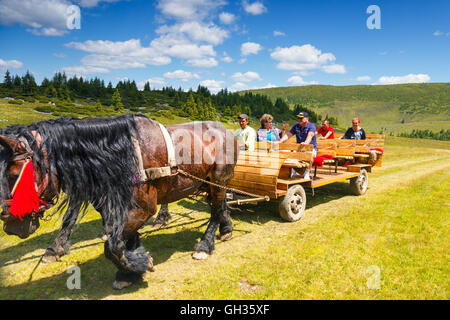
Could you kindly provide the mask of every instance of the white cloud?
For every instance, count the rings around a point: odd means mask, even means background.
[[[259,86],[253,87],[250,89],[264,89],[277,87],[277,86],[271,83],[269,83],[263,86]]]
[[[70,29],[67,28],[67,17],[68,19],[67,9],[74,4],[78,4],[83,7],[95,7],[101,2],[115,2],[121,0],[80,0],[76,2],[65,0],[0,0],[0,25],[5,25],[9,26],[19,24],[28,27],[26,30],[34,35],[45,36],[61,36],[69,33]]]
[[[256,1],[252,3],[250,3],[246,0],[243,0],[242,4],[245,11],[253,15],[259,15],[263,13],[267,12],[267,8],[261,3],[263,2]]]
[[[228,55],[225,51],[223,54],[223,57],[221,59],[223,62],[230,63],[234,60],[230,57]]]
[[[252,42],[246,42],[241,45],[241,53],[243,56],[247,56],[251,54],[258,54],[259,51],[263,48],[260,44]]]
[[[68,7],[72,5],[72,3],[66,0],[43,0],[39,1],[31,0],[23,0],[19,1],[13,0],[0,0],[0,24],[9,26],[11,25],[18,24],[30,27],[26,30],[36,35],[56,36],[68,33],[68,30],[66,24],[66,12]]]
[[[229,89],[229,91],[233,92],[249,89],[248,85],[244,83],[240,82],[236,82],[238,83],[234,83]]]
[[[320,50],[309,44],[299,46],[294,45],[294,46],[283,48],[279,47],[275,48],[271,54],[271,58],[278,61],[277,68],[283,70],[289,70],[296,71],[302,75],[307,75],[311,70],[318,69],[328,73],[346,73],[345,65],[335,64],[334,65],[335,57],[332,53],[322,53]]]
[[[346,71],[345,66],[337,64],[333,64],[329,65],[325,65],[320,69],[326,73],[335,73],[342,74],[346,73]]]
[[[231,78],[232,79],[236,82],[249,82],[257,80],[259,81],[263,79],[260,76],[257,72],[247,71],[249,72],[247,72],[243,74],[240,72],[238,72],[232,75]]]
[[[422,83],[430,81],[430,76],[426,74],[407,74],[409,75],[401,76],[386,76],[380,77],[377,83],[374,84],[392,84],[413,83]]]
[[[17,60],[4,60],[0,59],[0,69],[19,69],[23,67],[23,63]]]
[[[150,78],[144,81],[136,83],[139,89],[143,89],[145,84],[145,83],[149,82],[151,88],[155,88],[157,87],[159,88],[165,85],[166,83],[166,82],[163,78],[157,77],[153,78]]]
[[[64,67],[59,70],[64,72],[69,76],[83,76],[89,74],[102,74],[107,73],[110,71],[108,69],[100,67],[84,66],[74,66],[70,67]]]
[[[238,63],[241,64],[245,63],[247,60],[246,58],[243,58],[239,60]]]
[[[184,34],[188,36],[192,41],[201,42],[205,42],[209,43],[213,45],[218,45],[222,43],[229,35],[228,31],[224,30],[213,24],[203,24],[196,21],[192,21],[178,24],[171,26],[163,25],[156,30],[156,33],[161,34]]]
[[[165,17],[183,20],[199,21],[209,16],[211,12],[221,7],[227,3],[222,0],[159,0],[157,6],[157,7]]]
[[[103,2],[111,2],[109,3],[121,1],[122,0],[79,0],[79,5],[82,7],[94,7],[98,5],[98,3]]]
[[[280,31],[274,30],[273,33],[274,36],[286,36],[286,35],[285,33]]]
[[[200,85],[206,87],[214,94],[218,92],[224,88],[223,83],[224,85],[224,81],[212,80],[205,80],[201,82],[200,81]]]
[[[444,33],[439,30],[437,30],[432,34],[435,36],[440,36],[444,34]]]
[[[303,79],[302,77],[298,76],[292,76],[286,81],[289,83],[296,86],[309,85],[313,84],[317,84],[317,82],[315,81],[308,82]]]
[[[369,76],[360,76],[355,79],[358,81],[364,82],[366,81],[370,81],[371,79],[371,77]]]
[[[196,67],[209,68],[217,66],[218,64],[217,60],[215,58],[209,57],[211,58],[207,58],[191,59],[187,60],[187,64],[191,66]]]
[[[126,41],[115,41],[117,42],[100,40],[96,41],[89,40],[84,42],[71,42],[64,45],[67,47],[72,48],[87,52],[92,54],[83,57],[81,61],[83,65],[94,67],[113,69],[143,68],[149,65],[153,65],[157,66],[170,64],[171,60],[165,53],[160,50],[150,47],[142,47],[139,39],[131,39]]]
[[[168,72],[164,74],[164,77],[171,79],[184,81],[185,82],[191,79],[200,79],[200,77],[198,74],[189,72],[182,70],[176,70],[172,72]]]
[[[219,16],[219,20],[224,24],[228,24],[226,25],[232,24],[235,20],[236,16],[234,14],[225,12],[222,12]]]

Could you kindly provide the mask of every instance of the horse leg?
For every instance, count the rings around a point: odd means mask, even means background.
[[[113,226],[113,230],[105,243],[104,251],[106,257],[114,263],[118,269],[115,280],[112,287],[119,290],[129,286],[141,280],[143,275],[147,270],[154,271],[153,264],[153,260],[149,253],[142,245],[137,230],[146,223],[149,217],[156,213],[157,209],[156,198],[156,194],[153,199],[152,203],[148,204],[146,209],[136,209],[130,210],[127,221],[123,222],[109,223]],[[108,221],[112,217],[105,216]]]
[[[43,256],[42,261],[46,263],[54,262],[58,261],[59,257],[69,253],[71,245],[69,240],[73,227],[77,220],[81,206],[82,205],[76,205],[72,207],[70,205],[63,217],[62,225],[60,230],[52,245],[47,248]]]
[[[168,204],[161,204],[160,210],[157,215],[154,226],[159,229],[160,228],[166,225],[167,225],[168,221],[170,220],[171,216],[168,210]]]
[[[212,253],[214,249],[215,236],[218,226],[221,235],[221,239],[226,240],[230,239],[233,228],[225,200],[226,191],[215,187],[211,189],[211,218],[207,227],[206,231],[201,240],[194,248],[195,251],[192,257],[198,260],[204,259],[208,257],[208,255]],[[217,180],[213,182],[221,184]]]

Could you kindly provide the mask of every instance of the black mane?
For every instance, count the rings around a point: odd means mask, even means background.
[[[110,217],[115,223],[122,224],[128,215],[128,211],[135,206],[133,191],[137,160],[131,139],[132,135],[137,135],[135,118],[143,115],[122,115],[117,117],[76,119],[63,117],[53,120],[48,120],[27,126],[13,125],[1,131],[2,135],[14,138],[24,137],[36,155],[34,159],[35,163],[41,167],[42,172],[50,172],[51,182],[49,186],[58,196],[61,190],[68,196],[57,209],[67,206],[67,213],[72,212],[77,215],[81,210],[85,211],[90,202],[97,210]],[[4,198],[7,194],[7,187],[5,174],[7,163],[6,149],[0,153],[0,168],[1,172],[0,197]],[[36,130],[42,136],[41,144],[39,148],[30,130]],[[48,162],[44,161],[43,150],[46,150]],[[59,180],[57,185],[55,179]]]

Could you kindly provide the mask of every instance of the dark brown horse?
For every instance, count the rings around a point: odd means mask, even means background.
[[[177,166],[168,171],[170,175],[144,181],[139,174],[143,169],[168,167],[168,151],[162,130],[158,123],[141,115],[124,115],[110,118],[93,118],[80,120],[64,118],[44,121],[28,126],[10,126],[0,134],[0,199],[3,209],[0,217],[3,222],[3,229],[8,234],[26,238],[38,228],[43,212],[55,203],[62,192],[67,196],[60,201],[59,210],[65,210],[61,229],[54,242],[47,250],[44,257],[48,261],[53,261],[70,250],[69,236],[78,216],[87,210],[89,203],[102,215],[104,229],[108,236],[104,250],[105,254],[118,268],[113,288],[121,289],[139,280],[146,271],[153,269],[152,258],[140,243],[138,230],[157,210],[157,204],[166,204],[187,197],[206,184],[185,174],[186,173],[219,185],[226,185],[232,177],[239,150],[237,142],[229,131],[217,122],[196,122],[166,127],[173,141]],[[211,209],[211,217],[205,233],[194,249],[193,259],[204,259],[214,251],[215,234],[218,227],[222,239],[229,239],[233,228],[225,200],[225,189],[207,184]],[[49,204],[41,206],[38,212],[30,212],[22,221],[11,214],[8,197],[26,157],[31,158],[35,167],[35,182],[39,198]]]

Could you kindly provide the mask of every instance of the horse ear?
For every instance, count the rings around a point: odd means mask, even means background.
[[[20,153],[18,154],[24,153],[27,151],[20,141],[11,139],[0,135],[0,145],[1,145],[13,153]]]

